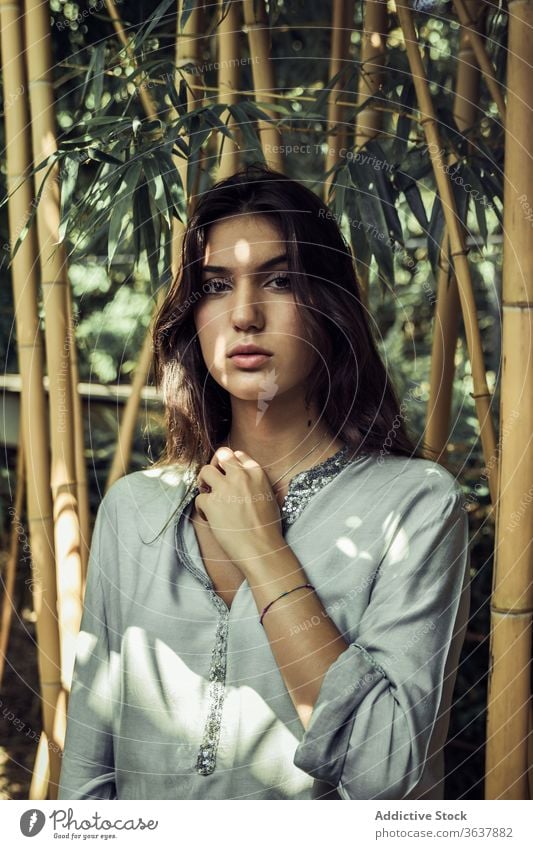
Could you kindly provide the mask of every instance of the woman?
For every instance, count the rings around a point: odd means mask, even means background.
[[[153,325],[156,371],[165,402],[168,434],[165,457],[151,469],[125,475],[105,495],[96,520],[69,712],[59,798],[182,799],[186,798],[381,799],[443,798],[443,752],[453,688],[468,615],[468,532],[462,492],[449,472],[417,452],[406,432],[395,395],[377,351],[361,300],[350,250],[326,206],[308,189],[278,173],[253,164],[205,193],[188,224],[183,245],[182,268]]]

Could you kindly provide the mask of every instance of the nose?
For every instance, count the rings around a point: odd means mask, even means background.
[[[257,291],[251,280],[247,284],[237,285],[234,290],[231,296],[232,300],[230,311],[231,320],[234,328],[246,329],[253,327],[260,329],[264,323],[264,305],[261,301],[261,293]]]

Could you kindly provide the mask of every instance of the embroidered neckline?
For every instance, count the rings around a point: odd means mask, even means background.
[[[368,456],[366,453],[359,453],[356,458],[350,459],[350,450],[348,445],[343,445],[337,452],[314,466],[296,473],[290,480],[285,498],[280,508],[282,527],[283,533],[297,519],[313,495],[325,486],[331,480],[349,463],[354,463]],[[186,495],[182,507],[182,513],[189,504],[201,492],[196,484]],[[189,469],[184,478],[189,486],[196,477],[194,470]]]

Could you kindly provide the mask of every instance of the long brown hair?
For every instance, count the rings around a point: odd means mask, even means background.
[[[393,388],[374,341],[360,291],[351,251],[329,208],[308,187],[259,163],[251,163],[228,178],[215,183],[200,199],[187,224],[182,244],[181,267],[156,317],[153,328],[156,385],[163,393],[166,422],[166,448],[156,465],[179,464],[197,469],[210,461],[215,446],[223,442],[231,427],[230,394],[211,377],[202,355],[193,319],[194,304],[202,297],[202,267],[210,226],[221,219],[245,213],[267,215],[276,224],[286,243],[291,287],[303,308],[302,321],[321,356],[305,397],[315,399],[329,429],[356,453],[386,453],[423,458],[408,432]]]

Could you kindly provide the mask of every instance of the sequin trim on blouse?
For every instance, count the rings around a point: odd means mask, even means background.
[[[187,567],[205,586],[220,614],[213,648],[209,674],[209,707],[202,740],[194,769],[201,775],[209,775],[216,769],[216,755],[221,731],[223,706],[225,695],[229,608],[214,590],[213,586],[208,577],[193,563],[186,550],[184,540],[181,516],[189,504],[200,492],[198,486],[194,486],[184,497],[181,513],[176,524],[176,545]],[[313,495],[321,489],[341,471],[350,462],[348,445],[344,445],[339,451],[316,466],[298,473],[290,481],[286,496],[280,509],[283,533],[299,516]],[[189,486],[196,477],[193,470],[188,470],[184,477]],[[351,462],[361,459],[367,455],[361,454]]]

